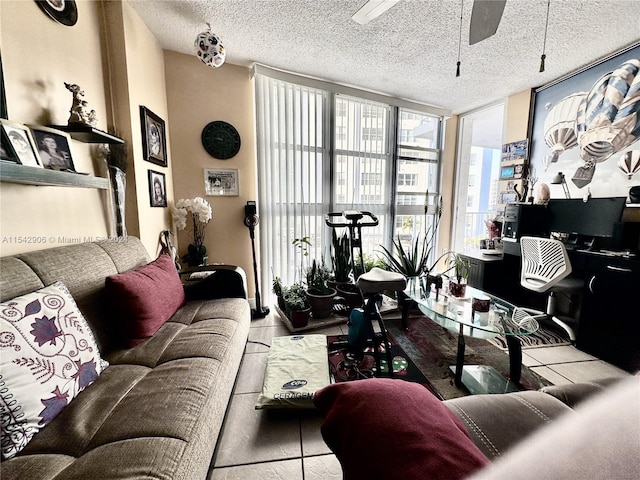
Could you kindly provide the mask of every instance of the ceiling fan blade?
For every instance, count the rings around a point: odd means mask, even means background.
[[[507,0],[474,0],[469,32],[469,45],[473,45],[495,34],[500,23],[505,6]]]
[[[352,16],[352,19],[359,24],[364,25],[377,18],[399,2],[401,0],[369,0],[361,9]]]

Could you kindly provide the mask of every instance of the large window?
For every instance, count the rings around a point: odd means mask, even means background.
[[[442,123],[439,117],[402,109],[399,109],[398,123],[399,141],[396,149],[397,161],[397,191],[395,201],[395,220],[394,237],[407,247],[418,237],[423,238],[432,227],[440,190],[440,144]],[[434,258],[438,249],[432,249],[432,255]]]
[[[459,130],[456,189],[456,204],[452,247],[457,251],[478,249],[480,239],[487,238],[486,220],[490,220],[502,213],[498,209],[498,188],[504,109],[502,103],[461,117]]]
[[[330,228],[323,223],[325,213],[356,209],[374,213],[379,219],[378,227],[362,228],[363,253],[376,257],[380,245],[390,246],[392,237],[399,235],[408,240],[424,231],[431,221],[433,211],[425,215],[425,201],[432,203],[439,190],[439,166],[442,132],[442,116],[412,111],[382,102],[333,91],[330,84],[306,86],[257,73],[256,77],[258,173],[261,259],[263,292],[269,293],[272,276],[279,275],[285,285],[301,279],[301,266],[307,265],[311,258],[329,260]],[[312,245],[307,254],[292,244],[295,238],[308,237]]]

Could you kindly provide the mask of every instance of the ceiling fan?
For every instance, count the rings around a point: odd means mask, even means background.
[[[505,6],[507,0],[474,0],[473,5],[469,33],[469,44],[473,45],[495,34],[499,25]],[[364,25],[377,18],[383,14],[399,2],[401,0],[368,0],[351,18],[359,24]]]

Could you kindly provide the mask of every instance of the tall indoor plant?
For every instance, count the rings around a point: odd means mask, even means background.
[[[210,204],[199,196],[192,199],[179,199],[172,211],[174,223],[179,230],[190,229],[193,235],[193,241],[188,247],[188,253],[182,257],[183,262],[187,262],[190,267],[206,264],[208,258],[206,248],[204,244],[205,234],[205,230],[212,217],[212,210]]]
[[[329,286],[328,282],[331,277],[331,272],[324,262],[319,263],[314,259],[311,266],[306,270],[306,276],[307,292],[306,290],[307,301],[311,307],[312,316],[315,318],[325,318],[332,315],[334,298],[336,294],[336,290]]]

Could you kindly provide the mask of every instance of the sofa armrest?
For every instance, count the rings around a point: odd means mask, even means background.
[[[247,283],[245,271],[240,267],[232,265],[207,265],[186,270],[180,273],[182,279],[187,300],[204,300],[222,298],[248,298],[247,293]],[[200,279],[190,279],[190,275],[197,272],[211,272],[209,275]]]
[[[574,408],[578,404],[596,394],[608,389],[613,385],[624,379],[615,377],[613,378],[606,378],[588,382],[572,384],[557,385],[540,388],[540,391],[552,396],[556,398],[568,406]]]
[[[442,402],[456,414],[465,426],[476,446],[490,459],[499,456],[528,436],[537,429],[567,412],[571,413],[572,409],[554,397],[538,391],[526,391],[514,393],[493,395],[475,395],[457,398]]]

